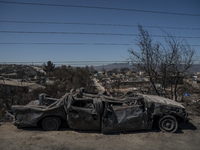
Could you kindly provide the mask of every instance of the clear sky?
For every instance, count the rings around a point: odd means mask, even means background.
[[[136,48],[134,41],[138,38],[134,36],[104,35],[70,34],[58,34],[14,33],[6,33],[0,32],[0,62],[45,62],[49,60],[54,62],[61,61],[124,61],[128,56],[127,50],[129,47]],[[164,29],[168,32],[171,32],[173,35],[189,37],[200,37],[200,21],[200,16],[193,16],[143,12],[105,9],[74,7],[57,6],[31,5],[17,4],[3,3],[0,0],[0,21],[50,22],[84,23],[103,24],[141,25],[146,26],[156,26],[186,28],[198,28],[199,30],[171,29]],[[189,14],[195,14],[200,15],[200,0],[118,0],[3,0],[9,2],[22,2],[67,5],[89,6],[141,10],[178,13]],[[0,31],[50,32],[65,32],[88,33],[104,33],[127,34],[139,34],[137,27],[117,26],[94,25],[72,24],[65,24],[23,23],[0,22]],[[4,44],[7,43],[88,43],[84,45],[50,44]],[[161,29],[157,28],[144,28],[154,35],[163,35]],[[200,38],[186,38],[190,45],[200,45]],[[96,45],[93,43],[124,44],[132,44],[130,45]],[[198,52],[200,46],[193,46]],[[154,40],[162,41],[161,38],[156,38],[155,36]]]

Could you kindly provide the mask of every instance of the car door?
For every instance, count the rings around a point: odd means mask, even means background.
[[[72,101],[74,102],[69,102],[71,103],[69,107],[68,105],[67,112],[67,122],[70,128],[74,129],[87,130],[99,130],[101,129],[100,124],[101,126],[101,121],[100,112],[97,103],[98,105],[101,101],[90,99],[81,99],[77,100]],[[71,98],[69,97],[68,99],[71,99],[72,97]]]
[[[102,121],[102,132],[105,133],[114,132],[129,131],[141,129],[145,129],[147,125],[147,114],[144,104],[127,106],[121,105],[112,105],[108,103],[106,105],[105,103],[105,108]]]

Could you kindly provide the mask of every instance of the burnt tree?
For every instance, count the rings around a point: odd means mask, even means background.
[[[149,78],[151,84],[151,88],[154,93],[161,96],[166,95],[172,99],[177,100],[177,94],[180,77],[184,75],[192,66],[195,60],[195,52],[185,40],[181,40],[170,34],[166,33],[165,43],[163,44],[159,42],[154,43],[152,37],[147,30],[144,30],[140,24],[138,27],[140,33],[139,37],[136,41],[139,48],[135,50],[130,48],[128,51],[130,55],[129,61],[134,65],[136,65],[139,71],[145,71],[145,72]],[[157,88],[156,84],[160,84],[161,86]],[[170,87],[171,90],[166,90],[167,87]]]

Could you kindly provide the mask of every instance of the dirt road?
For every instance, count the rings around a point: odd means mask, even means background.
[[[105,89],[101,84],[100,86],[100,82],[99,84],[96,78],[91,79],[93,80],[94,84],[95,87],[96,85],[96,88],[100,91],[104,92],[105,90]]]
[[[164,133],[156,129],[148,131],[139,131],[131,132],[116,134],[105,135],[98,132],[87,132],[70,130],[66,128],[62,128],[58,131],[47,132],[42,130],[41,128],[34,128],[18,129],[11,123],[5,123],[1,122],[0,131],[0,149],[5,150],[14,150],[18,149],[27,150],[39,150],[43,149],[54,150],[66,150],[70,149],[83,150],[90,150],[94,149],[101,150],[103,149],[108,150],[130,150],[128,149],[140,150],[144,149],[145,150],[172,150],[199,150],[200,146],[200,125],[199,123],[185,127],[177,133]]]

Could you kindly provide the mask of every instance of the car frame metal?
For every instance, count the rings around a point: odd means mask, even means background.
[[[57,130],[64,121],[71,129],[86,130],[98,130],[103,133],[107,133],[128,131],[148,129],[152,128],[153,124],[158,124],[160,130],[167,132],[175,132],[178,128],[178,124],[181,122],[188,121],[186,112],[184,107],[180,104],[169,99],[158,96],[148,95],[139,95],[129,92],[120,98],[115,98],[101,94],[93,94],[81,92],[81,94],[66,93],[61,99],[56,99],[50,98],[43,94],[39,95],[39,100],[35,100],[24,106],[20,105],[15,105],[11,107],[15,117],[15,121],[14,125],[19,127],[36,126],[42,125],[43,129],[48,131]]]

